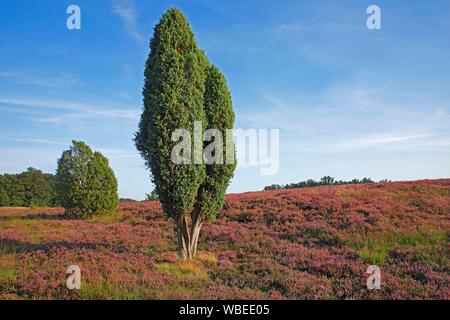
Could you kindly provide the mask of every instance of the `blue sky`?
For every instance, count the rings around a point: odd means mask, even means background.
[[[176,1],[100,0],[96,1],[2,0],[0,10],[0,172],[20,172],[31,166],[54,173],[57,159],[73,138],[82,140],[107,155],[119,181],[120,196],[141,199],[152,189],[148,173],[132,142],[142,105],[143,70],[153,26],[165,10],[173,6],[180,8],[188,18],[201,48],[205,50],[211,61],[222,69],[229,83],[236,114],[236,128],[280,128],[280,169],[277,175],[261,176],[259,166],[238,167],[229,192],[258,190],[269,184],[293,182],[330,175],[340,179],[363,178],[402,180],[450,177],[450,4],[448,0],[420,1],[241,1],[184,0]],[[66,29],[66,8],[72,4],[80,5],[82,30]],[[371,3],[381,7],[382,30],[368,30],[366,9]]]

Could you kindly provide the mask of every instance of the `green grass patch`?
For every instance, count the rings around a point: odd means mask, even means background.
[[[14,218],[13,217],[10,221],[9,219],[9,223],[16,225],[18,225],[28,227],[30,228],[37,227],[40,225],[41,221],[40,221],[36,219],[25,219],[18,217]]]
[[[203,268],[196,264],[191,262],[181,262],[179,263],[161,263],[156,265],[157,270],[174,276],[178,279],[191,278],[189,277],[200,279],[208,279],[208,274]]]
[[[13,241],[3,241],[3,239],[0,243],[0,257],[5,256],[10,254],[14,254],[17,252],[21,251],[22,248],[19,246]]]
[[[198,292],[200,289],[196,287],[186,287],[186,285],[177,283],[175,284],[169,284],[157,290],[154,290],[154,298],[160,300],[175,299],[179,299],[180,296],[188,298],[194,300],[198,300],[199,298]]]
[[[0,288],[2,283],[14,282],[16,279],[15,265],[16,263],[16,254],[14,253],[4,253],[6,252],[1,250],[3,249],[0,246]]]
[[[416,260],[432,264],[439,264],[443,262],[441,248],[446,245],[448,237],[447,232],[440,230],[429,230],[425,231],[419,231],[412,233],[406,233],[386,232],[370,234],[361,239],[352,241],[349,245],[354,248],[361,259],[369,263],[377,265],[381,265],[385,263],[390,252],[397,247],[408,247],[416,249]]]
[[[446,266],[450,265],[449,256],[448,251],[445,245],[437,246],[439,245],[429,246],[419,247],[415,254],[414,261],[421,262],[432,265],[439,266]]]
[[[217,263],[217,257],[210,253],[199,252],[195,258],[191,261],[187,261],[167,262],[156,264],[156,268],[160,271],[174,276],[178,279],[191,278],[195,278],[199,280],[204,280],[209,279],[208,270],[214,267]]]
[[[341,200],[344,202],[349,202],[352,200],[361,198],[364,194],[365,194],[363,190],[346,188],[337,188],[335,191],[335,195]]]
[[[131,287],[124,286],[118,283],[113,283],[98,281],[91,282],[81,282],[81,288],[77,292],[78,298],[86,300],[100,300],[104,299],[121,300],[141,300],[146,298],[146,296],[144,288],[136,287],[129,288]]]
[[[101,214],[90,216],[85,219],[85,221],[95,223],[107,223],[105,224],[112,223],[117,223],[122,221],[123,219],[123,214],[119,212],[114,210],[112,211]]]
[[[143,253],[150,257],[154,257],[156,256],[158,252],[156,248],[152,246],[151,246],[147,248],[142,250]]]
[[[436,194],[442,196],[450,196],[450,188],[445,188],[447,189],[442,188],[444,189],[437,189],[433,191]]]
[[[0,264],[0,281],[7,280],[14,280],[16,276],[14,269],[14,268],[6,266],[1,266]]]

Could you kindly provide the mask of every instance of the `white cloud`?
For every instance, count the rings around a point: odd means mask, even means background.
[[[55,145],[67,145],[67,143],[43,139],[38,139],[20,138],[14,137],[0,136],[1,141],[2,140],[5,140],[17,142],[34,143],[46,144]]]
[[[365,149],[381,147],[386,146],[402,146],[402,147],[413,144],[422,143],[428,143],[435,135],[428,133],[422,134],[414,134],[410,135],[400,134],[369,135],[351,139],[339,141],[333,147],[334,150],[343,152],[344,151],[348,151]]]
[[[242,108],[245,112],[237,113],[237,122],[242,120],[254,126],[261,127],[281,128],[285,133],[318,137],[327,135],[331,132],[335,135],[350,136],[363,136],[375,132],[383,134],[393,132],[402,134],[407,136],[426,133],[448,131],[448,121],[450,121],[450,105],[444,96],[424,94],[417,92],[408,92],[400,91],[388,82],[381,85],[371,85],[369,81],[358,77],[349,81],[332,84],[320,90],[298,92],[294,94],[265,92],[260,94],[261,100],[258,104],[247,108]]]
[[[270,38],[270,40],[274,41],[283,39],[292,41],[293,39],[298,40],[304,37],[312,28],[312,26],[304,24],[294,23],[287,24],[283,23],[284,24],[278,24],[267,30],[267,33]]]
[[[52,88],[67,88],[78,82],[77,78],[72,74],[65,72],[57,72],[53,74],[33,74],[15,70],[0,70],[0,78],[5,78],[16,83],[21,84],[37,86]]]
[[[17,106],[50,109],[72,111],[76,112],[79,116],[101,117],[120,118],[136,121],[139,119],[140,111],[138,108],[127,107],[119,107],[99,105],[92,103],[75,102],[66,100],[45,100],[37,98],[2,98],[0,100],[0,104],[14,105]],[[59,120],[56,117],[50,118],[43,118],[41,117],[36,119],[36,121],[49,122],[55,122]]]
[[[132,37],[132,38],[138,42],[144,42],[144,37],[140,33],[138,29],[137,22],[137,18],[136,11],[135,7],[133,3],[129,1],[120,0],[115,2],[112,7],[113,12],[119,16],[122,20],[124,24],[126,30]]]
[[[102,153],[109,158],[114,158],[118,159],[122,158],[127,159],[125,158],[141,159],[139,152],[135,149],[130,149],[110,148],[93,148],[97,150],[98,150]]]
[[[237,112],[237,124],[255,128],[280,128],[280,163],[285,166],[303,161],[309,163],[323,159],[335,159],[341,157],[354,157],[369,154],[390,158],[389,152],[411,156],[426,154],[431,157],[441,154],[443,149],[450,145],[450,130],[448,126],[450,119],[450,105],[442,95],[432,95],[415,91],[400,91],[389,82],[371,84],[363,79],[359,78],[346,81],[342,81],[313,92],[304,91],[296,94],[263,92],[260,97],[258,105],[254,105],[250,108],[242,108],[243,112]]]

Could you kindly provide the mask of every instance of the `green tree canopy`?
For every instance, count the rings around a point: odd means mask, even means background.
[[[42,171],[33,168],[29,168],[24,172],[19,175],[17,181],[19,189],[23,191],[24,198],[23,199],[23,206],[46,206],[51,203],[53,190]]]
[[[34,168],[28,168],[27,171],[17,174],[8,174],[0,175],[0,206],[10,206],[14,207],[33,206],[56,206],[54,194],[54,186],[52,182],[54,175],[46,173]]]
[[[98,152],[93,152],[91,148],[83,142],[79,141],[73,141],[70,149],[63,152],[61,157],[58,161],[58,166],[56,176],[57,196],[60,203],[66,210],[66,214],[79,217],[83,217],[101,214],[116,208],[118,201],[118,186],[116,178],[113,171],[110,167],[107,158]]]
[[[147,194],[146,195],[146,201],[152,201],[159,200],[158,195],[156,191],[157,190],[152,190],[151,193]]]
[[[1,176],[0,174],[0,207],[4,207],[9,206],[10,203],[8,193],[5,187],[5,179],[2,174]]]
[[[2,177],[2,185],[1,187],[5,194],[7,194],[8,202],[8,206],[17,207],[21,207],[25,205],[25,194],[23,188],[23,184],[19,183],[19,174],[4,174]]]

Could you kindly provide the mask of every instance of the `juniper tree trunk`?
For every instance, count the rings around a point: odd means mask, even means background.
[[[195,257],[197,252],[197,245],[202,223],[200,216],[198,214],[193,217],[191,227],[191,246],[190,250],[191,252],[193,257]]]
[[[188,218],[186,217],[179,217],[177,220],[177,227],[178,249],[178,253],[180,257],[184,260],[188,260],[192,259],[191,244],[191,235],[190,237]]]
[[[193,218],[189,227],[189,217],[181,217],[177,219],[176,227],[177,229],[178,255],[184,260],[190,260],[196,256],[197,250],[197,245],[202,223],[201,219],[198,216]]]

